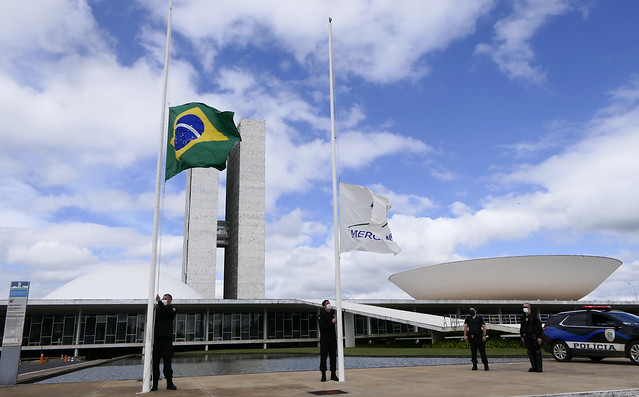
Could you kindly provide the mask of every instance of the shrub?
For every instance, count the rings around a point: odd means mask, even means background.
[[[525,347],[519,338],[500,338],[496,337],[494,338],[488,338],[486,342],[486,348],[521,348]],[[440,342],[437,342],[433,344],[427,343],[423,344],[421,348],[444,348],[467,349],[471,348],[469,342],[463,340],[463,336],[458,339],[451,339]]]

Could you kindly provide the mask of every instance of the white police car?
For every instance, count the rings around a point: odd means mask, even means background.
[[[606,357],[627,357],[635,364],[639,364],[639,316],[621,311],[612,311],[609,307],[587,306],[586,309],[559,313],[549,318],[544,325],[543,346],[546,351],[552,354],[557,361],[569,361],[574,356],[585,356],[594,361],[599,361]]]

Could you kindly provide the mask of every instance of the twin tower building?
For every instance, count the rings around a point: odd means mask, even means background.
[[[225,212],[225,220],[218,220],[219,170],[212,168],[191,168],[187,172],[185,218],[182,266],[182,281],[199,293],[205,299],[216,299],[216,268],[218,248],[224,249],[223,299],[264,299],[265,295],[265,121],[243,119],[237,127],[243,140],[235,144],[227,160],[227,170]]]

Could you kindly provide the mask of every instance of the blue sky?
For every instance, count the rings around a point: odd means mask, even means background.
[[[401,1],[187,1],[175,0],[168,99],[172,105],[195,101],[235,113],[236,124],[243,118],[266,120],[266,298],[321,298],[334,296],[328,50],[328,16],[332,18],[339,176],[343,182],[362,185],[391,198],[390,227],[403,252],[396,256],[358,252],[342,254],[342,293],[346,298],[405,298],[409,297],[387,280],[391,274],[419,266],[457,260],[509,255],[572,254],[611,256],[624,264],[587,298],[621,300],[635,299],[633,286],[639,287],[639,188],[637,182],[639,135],[639,3],[632,1]],[[9,4],[0,17],[0,116],[2,120],[0,154],[0,286],[14,280],[32,280],[32,297],[42,297],[75,277],[105,268],[127,265],[149,266],[168,1],[28,0]],[[185,178],[181,174],[167,182],[162,234],[162,271],[180,278]],[[220,197],[224,197],[225,172],[220,174]]]

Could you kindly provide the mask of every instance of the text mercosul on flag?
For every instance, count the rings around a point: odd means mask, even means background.
[[[201,167],[212,167],[221,171],[226,168],[226,161],[236,141],[241,141],[240,135],[233,121],[233,112],[223,112],[201,103],[190,103],[169,108],[168,136],[167,140],[165,181],[186,169]]]
[[[357,251],[366,251],[380,253],[391,253],[396,254],[402,251],[393,239],[387,220],[387,213],[391,206],[391,202],[387,197],[373,193],[368,189],[362,186],[348,184],[340,182],[339,186],[340,220],[340,252]]]

